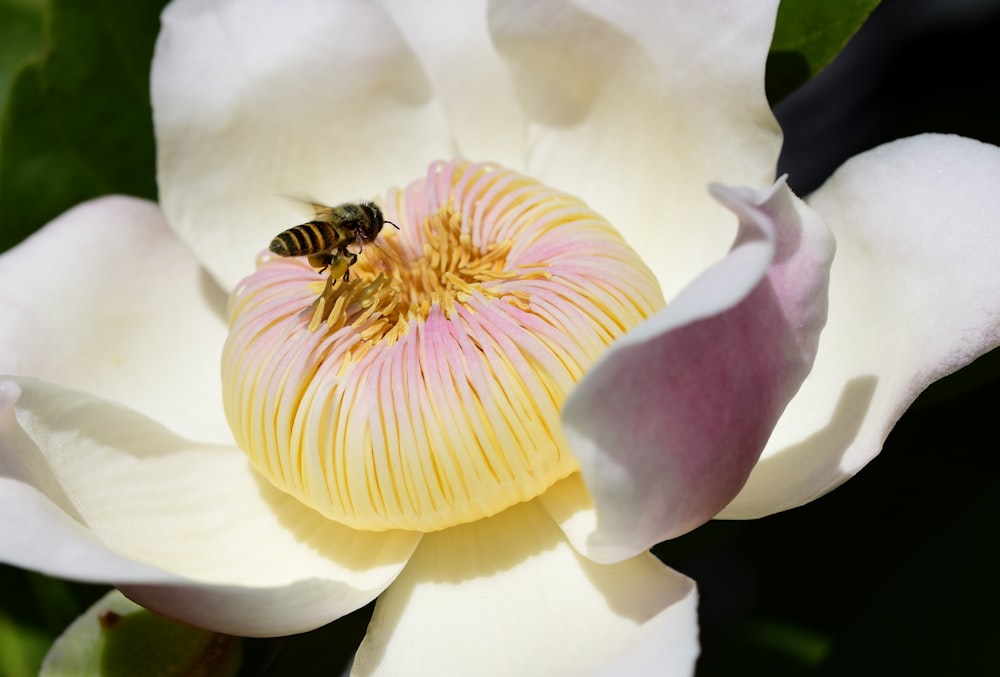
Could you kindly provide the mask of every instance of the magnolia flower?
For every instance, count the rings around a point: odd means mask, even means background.
[[[0,259],[0,373],[0,497],[8,523],[0,536],[0,560],[64,577],[111,582],[148,608],[212,629],[246,636],[307,631],[379,598],[353,669],[359,674],[689,673],[697,653],[694,584],[645,551],[714,517],[754,517],[799,505],[835,487],[874,457],[895,420],[926,385],[998,344],[999,279],[994,269],[1000,150],[957,137],[925,136],[891,144],[850,161],[805,204],[772,175],[781,138],[761,88],[776,3],[661,3],[640,13],[621,4],[447,3],[431,16],[414,4],[215,2],[188,0],[167,7],[152,69],[161,204],[107,197],[72,210]],[[399,229],[380,236],[393,257],[381,264],[371,249],[332,287],[304,261],[259,255],[278,230],[310,218],[284,195],[312,196],[332,204],[375,196]]]

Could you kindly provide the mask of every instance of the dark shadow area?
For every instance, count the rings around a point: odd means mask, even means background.
[[[809,66],[804,56],[800,53],[788,51],[773,51],[768,54],[766,65],[766,79],[765,86],[767,99],[771,102],[782,101],[805,83],[809,77]]]
[[[785,468],[787,475],[805,482],[814,477],[827,479],[843,474],[838,470],[845,451],[855,440],[867,415],[879,381],[873,374],[854,378],[845,384],[828,423],[806,439],[797,444],[787,447],[777,454],[757,463],[765,466],[772,463]],[[824,488],[816,486],[818,491]]]

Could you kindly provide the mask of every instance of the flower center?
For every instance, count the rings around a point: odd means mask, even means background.
[[[401,229],[384,229],[376,242],[365,244],[355,265],[319,275],[306,259],[264,256],[256,272],[239,284],[230,301],[230,334],[222,357],[227,416],[238,443],[260,474],[328,517],[358,529],[435,530],[485,517],[537,495],[578,468],[562,437],[558,415],[565,396],[596,357],[617,337],[664,305],[655,278],[615,231],[580,201],[498,166],[457,162],[432,164],[426,177],[388,195],[386,217]]]

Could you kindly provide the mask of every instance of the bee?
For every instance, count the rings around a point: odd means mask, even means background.
[[[332,207],[311,203],[315,216],[314,220],[290,228],[278,234],[269,245],[270,251],[282,257],[306,256],[309,263],[321,272],[331,270],[331,281],[342,274],[342,279],[348,283],[350,276],[350,267],[356,263],[358,256],[366,245],[377,245],[375,241],[386,223],[398,229],[396,224],[384,219],[381,209],[371,201],[360,203],[347,203]]]

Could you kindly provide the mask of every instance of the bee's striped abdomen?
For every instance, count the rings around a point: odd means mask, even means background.
[[[333,250],[338,246],[340,238],[335,230],[330,224],[320,221],[313,221],[290,228],[277,235],[271,242],[269,247],[270,251],[281,256],[292,257],[319,253]]]

